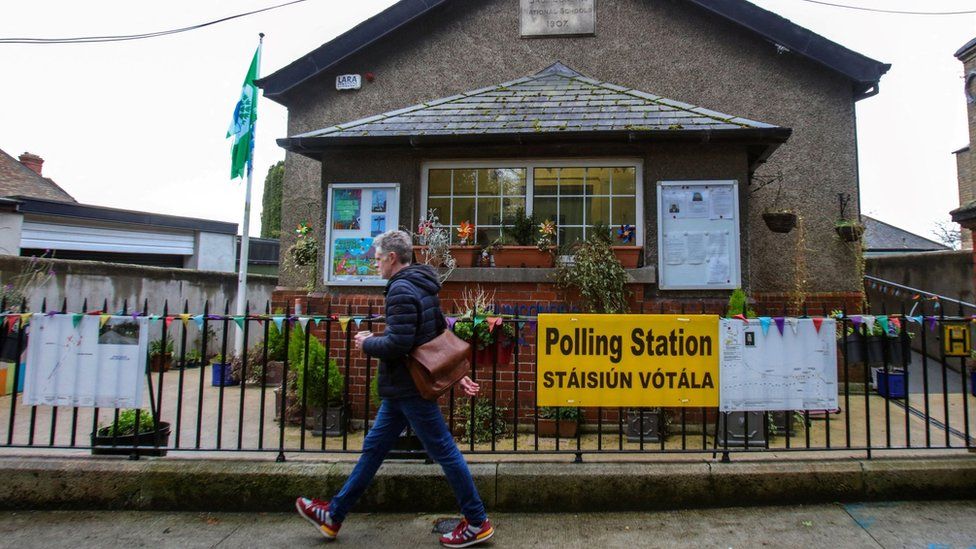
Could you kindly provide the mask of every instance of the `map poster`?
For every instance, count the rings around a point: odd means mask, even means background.
[[[332,273],[333,278],[341,279],[347,277],[359,279],[363,277],[379,277],[379,273],[374,263],[374,250],[372,246],[373,238],[337,238],[334,242],[332,256],[333,260]]]
[[[30,405],[113,408],[140,408],[143,400],[148,342],[148,319],[144,317],[85,315],[35,315],[31,320],[25,372],[24,403]]]
[[[333,204],[332,217],[333,229],[340,230],[360,230],[360,215],[362,200],[362,189],[336,189],[333,195]]]

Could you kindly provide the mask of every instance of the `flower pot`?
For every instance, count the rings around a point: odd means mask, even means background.
[[[167,353],[163,355],[158,354],[150,356],[150,371],[155,372],[163,371],[164,372],[171,370],[172,360],[172,353]]]
[[[661,441],[661,437],[665,435],[663,427],[663,410],[646,410],[632,409],[627,411],[627,438],[628,442],[641,442],[641,427],[643,426],[643,440],[645,443],[652,442],[656,443]],[[643,417],[643,425],[641,423],[641,417]]]
[[[450,246],[449,250],[456,263],[456,267],[461,268],[468,268],[477,266],[481,253],[481,247],[477,246]]]
[[[970,374],[970,386],[971,394],[976,397],[976,371],[971,371]]]
[[[497,357],[497,364],[502,365],[506,365],[510,363],[514,352],[514,342],[510,342],[506,345],[502,344],[497,340],[486,348],[477,350],[475,354],[475,363],[478,365],[492,365],[496,363],[496,355]]]
[[[428,256],[428,247],[415,245],[412,246],[413,252],[413,263],[428,264],[436,268],[442,266],[442,262],[439,258],[435,260],[435,259]]]
[[[854,242],[860,240],[861,237],[864,231],[864,226],[857,224],[845,224],[843,225],[835,225],[835,231],[841,239],[847,242]]]
[[[555,266],[556,255],[554,249],[544,250],[540,250],[535,246],[502,246],[493,252],[492,256],[494,260],[495,267],[502,267],[551,268]]]
[[[211,384],[216,387],[223,386],[230,386],[237,385],[238,381],[234,379],[232,365],[230,364],[212,363],[212,377]]]
[[[788,233],[797,225],[797,214],[790,212],[766,212],[761,215],[765,223],[770,230],[777,233]]]
[[[721,447],[745,447],[747,439],[750,447],[760,447],[765,446],[767,441],[763,413],[758,411],[748,411],[746,412],[730,412],[726,414],[722,413],[718,414],[718,423],[716,433],[716,446]],[[726,431],[726,416],[728,420],[728,428]],[[748,432],[746,429],[748,422]]]
[[[560,419],[558,425],[558,436],[561,438],[576,438],[579,424],[573,419]],[[537,433],[539,437],[557,437],[557,421],[554,419],[538,419],[538,429]]]
[[[348,419],[346,409],[341,405],[327,407],[325,415],[325,422],[323,427],[323,415],[321,410],[315,410],[312,430],[314,436],[322,436],[324,430],[327,436],[342,436],[346,431]]]
[[[302,411],[297,395],[291,392],[288,392],[285,403],[286,423],[290,425],[301,425]],[[281,408],[281,387],[277,387],[273,391],[275,397],[274,412],[274,422],[280,422]]]
[[[888,372],[880,371],[877,374],[877,390],[878,394],[890,399],[902,399],[906,397],[905,376],[905,372],[900,370],[889,370]]]
[[[264,386],[278,386],[282,383],[283,369],[283,361],[268,361],[266,365],[266,372],[264,375]],[[258,367],[256,383],[260,385],[262,372],[260,365]]]
[[[796,424],[793,411],[774,411],[770,413],[769,425],[771,434],[775,433],[777,435],[786,437],[787,433],[787,428],[791,437],[796,435],[797,431]]]
[[[624,269],[633,269],[638,267],[642,256],[642,247],[636,246],[612,246],[612,250],[615,257],[621,264]]]
[[[101,436],[94,432],[91,437],[91,451],[93,455],[132,455],[134,446],[136,455],[149,456],[166,456],[171,429],[169,423],[160,421],[158,430],[137,433],[137,435],[121,435],[113,438],[110,434],[106,436]]]

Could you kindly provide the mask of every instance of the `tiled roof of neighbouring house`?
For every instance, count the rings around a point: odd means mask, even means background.
[[[26,196],[35,198],[68,202],[76,202],[76,200],[50,179],[42,176],[27,167],[15,158],[0,150],[0,197],[13,196]]]
[[[295,136],[299,139],[316,138],[496,134],[535,134],[539,133],[621,131],[638,132],[642,131],[779,130],[788,136],[788,129],[711,110],[610,83],[588,78],[557,62],[537,74],[512,81],[436,100]]]
[[[943,251],[951,249],[942,244],[865,215],[862,215],[865,227],[864,240],[866,252],[877,251]]]

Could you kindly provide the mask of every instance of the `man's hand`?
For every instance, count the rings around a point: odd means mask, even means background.
[[[361,351],[363,342],[368,338],[373,336],[372,332],[366,331],[361,331],[354,335],[355,348]]]
[[[463,391],[466,396],[471,397],[477,396],[477,395],[481,387],[468,376],[464,376],[459,382],[460,385]]]

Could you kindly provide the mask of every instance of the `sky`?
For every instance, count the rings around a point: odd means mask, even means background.
[[[242,223],[245,180],[229,180],[231,141],[224,138],[260,31],[266,34],[260,74],[267,75],[393,4],[394,0],[309,0],[302,3],[189,32],[145,40],[85,45],[0,45],[0,148],[15,157],[28,150],[45,158],[44,172],[81,203]],[[894,66],[881,81],[880,94],[857,104],[859,160],[862,212],[930,238],[937,222],[949,220],[948,212],[959,205],[954,151],[968,144],[962,65],[952,54],[976,34],[976,15],[936,16],[894,15],[848,10],[797,0],[751,0],[758,5],[860,53]],[[277,4],[284,0],[172,0],[165,2],[36,0],[5,3],[0,21],[0,38],[23,37],[35,38],[133,34],[182,27]],[[250,235],[260,235],[260,199],[267,169],[285,156],[274,140],[286,135],[286,110],[275,102],[260,100]],[[831,0],[836,3],[893,10],[952,11],[976,9],[972,0]]]

